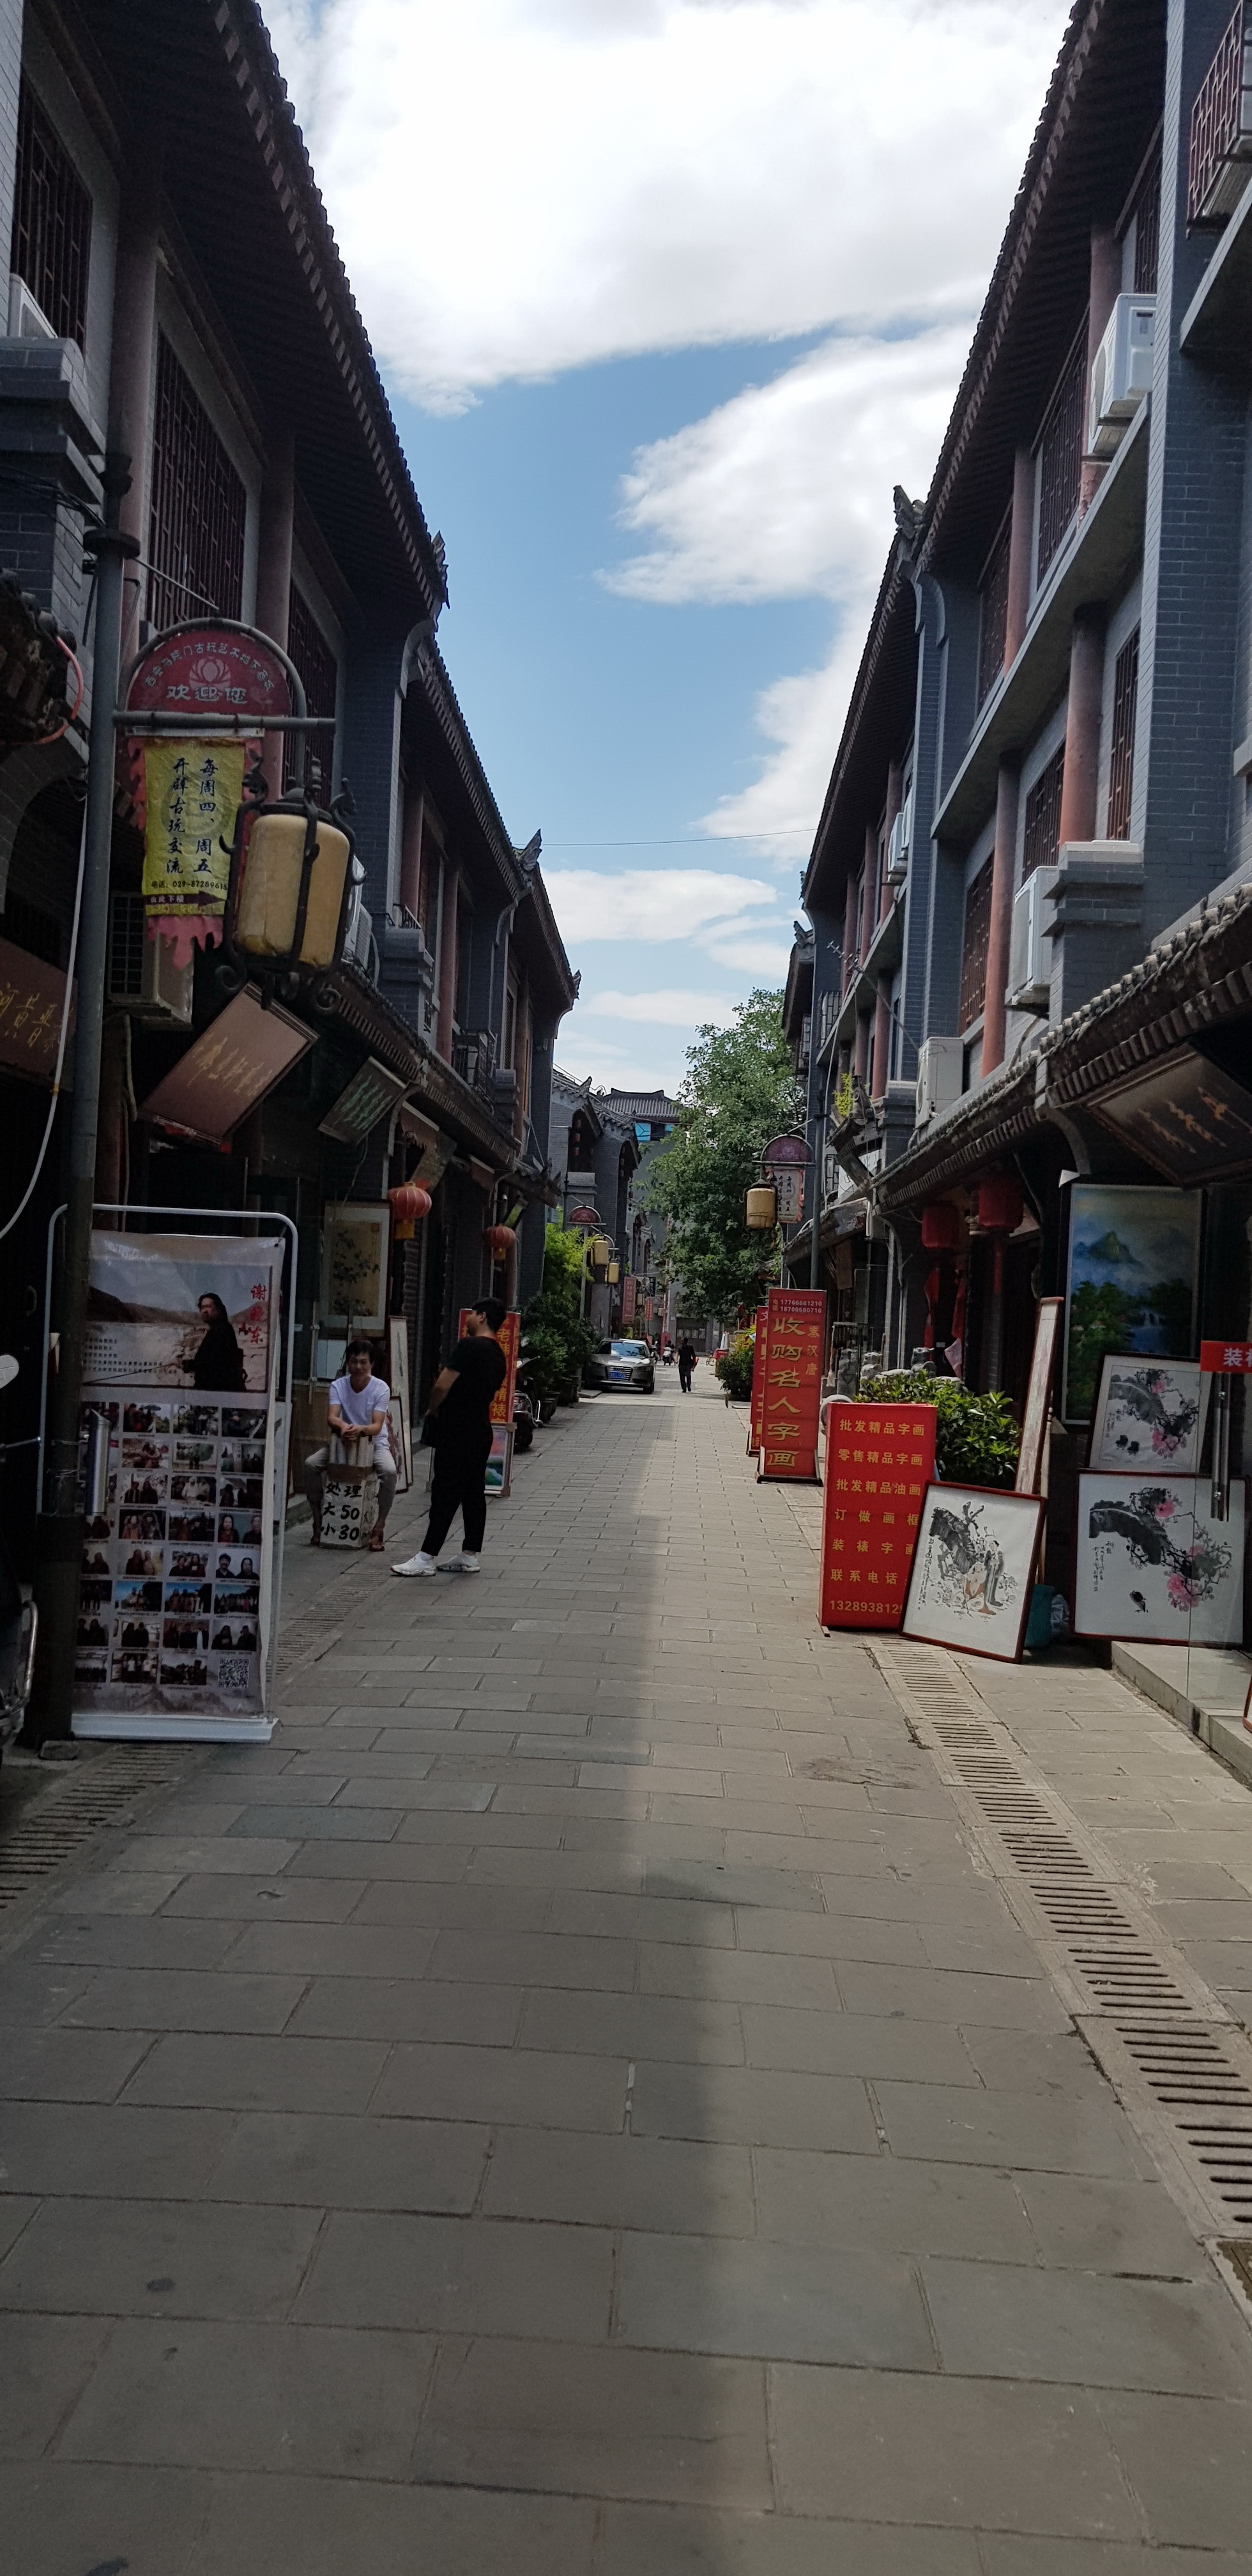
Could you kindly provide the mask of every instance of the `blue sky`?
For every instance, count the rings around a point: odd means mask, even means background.
[[[725,1017],[755,984],[780,982],[803,865],[892,527],[891,485],[924,488],[1066,14],[1060,0],[457,0],[273,0],[270,26],[428,515],[448,543],[451,598],[439,638],[509,828],[519,843],[542,828],[545,872],[583,993],[557,1050],[568,1070],[604,1081],[676,1084],[697,1022]]]

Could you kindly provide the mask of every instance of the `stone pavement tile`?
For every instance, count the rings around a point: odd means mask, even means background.
[[[169,1837],[224,1834],[245,1811],[247,1802],[238,1784],[231,1784],[228,1798],[215,1800],[208,1797],[165,1799],[149,1818],[137,1820],[130,1830],[132,1835],[131,1852],[133,1866],[142,1870],[145,1843],[149,1835]]]
[[[434,1978],[460,1982],[511,1983],[628,1992],[634,1987],[635,1944],[626,1940],[561,1937],[551,1933],[508,1937],[459,1931],[440,1931],[429,1973]]]
[[[750,2068],[707,2067],[696,2070],[656,2062],[638,2064],[631,2124],[635,2134],[737,2143],[817,2148],[872,2156],[878,2154],[878,2135],[863,2082],[849,2078]]]
[[[613,2132],[620,2130],[625,2112],[627,2073],[625,2061],[543,2051],[429,2044],[399,2045],[393,2050],[373,2104],[378,2114]]]
[[[351,1916],[353,1925],[425,1925],[437,1929],[471,1929],[496,1933],[541,1931],[547,1914],[547,1892],[542,1889],[487,1889],[462,1881],[383,1880],[369,1887]]]
[[[521,1989],[434,1983],[412,1979],[317,1977],[289,2026],[289,2034],[417,2042],[454,2041],[474,2046],[509,2047],[517,2037],[523,2002]]]
[[[1234,1940],[1252,1944],[1252,1900],[1231,1881],[1231,1899],[1199,1899],[1186,1902],[1158,1900],[1154,1908],[1157,1918],[1174,1941],[1189,1942],[1207,1938],[1219,1943]]]
[[[1181,1945],[1190,1965],[1215,1991],[1248,1994],[1252,1989],[1252,1942],[1206,1940],[1185,1940]]]
[[[174,1819],[191,1801],[165,1801],[157,1811],[161,1829],[178,1830],[225,1831],[222,1802],[232,1803],[238,1808],[292,1804],[297,1797],[301,1803],[328,1804],[344,1786],[350,1764],[342,1757],[337,1773],[303,1776],[294,1760],[280,1774],[256,1774],[241,1772],[219,1775],[211,1767],[196,1773],[193,1796],[210,1818],[202,1827],[175,1827]],[[297,1792],[296,1781],[302,1777],[305,1783]],[[215,1826],[211,1820],[215,1814],[219,1820]]]
[[[232,2109],[237,2111],[310,2109],[334,2113],[365,2112],[388,2057],[385,2043],[361,2039],[259,2036],[248,2034],[171,2033],[159,2040],[128,2089],[127,2102]]]
[[[897,2155],[1071,2173],[1102,2175],[1131,2179],[1150,2171],[1149,2161],[1108,2090],[1104,2103],[1091,2103],[1061,2096],[992,2092],[884,2081],[875,2088],[890,2151]]]
[[[1245,2404],[1186,2397],[1105,2392],[1098,2399],[1100,2413],[1126,2477],[1144,2515],[1147,2535],[1154,2543],[1235,2552],[1246,2546],[1252,2526],[1252,2410]]]
[[[734,2515],[707,2509],[611,2505],[602,2513],[594,2576],[923,2576],[984,2576],[977,2541],[971,2536],[931,2529],[923,2534],[858,2523],[802,2520],[790,2515]]]
[[[365,2485],[354,2480],[283,2477],[216,2479],[206,2523],[185,2576],[590,2576],[595,2515],[591,2503],[567,2498],[488,2494],[431,2487]],[[148,2576],[148,2567],[136,2565],[136,2576]]]
[[[282,2324],[123,2320],[115,2329],[59,2439],[58,2457],[210,2468],[314,2472],[394,2479],[404,2477],[435,2351],[429,2337]]]
[[[483,1839],[548,1841],[555,1847],[561,1839],[560,1820],[576,1817],[603,1821],[645,1819],[650,1805],[650,1779],[641,1777],[626,1790],[520,1788],[511,1783],[502,1784],[493,1803],[488,1822],[499,1826],[497,1834]],[[505,1831],[510,1818],[515,1820],[513,1831]]]
[[[0,2345],[0,2460],[34,2459],[45,2450],[86,2384],[112,2330],[107,2319],[16,2314],[5,2318]]]
[[[428,2330],[456,2335],[487,2334],[601,2342],[607,2339],[613,2290],[613,2243],[610,2233],[583,2227],[510,2224],[486,2219],[336,2213],[329,2219],[294,2311],[296,2322]]]
[[[11,2463],[0,2474],[0,2520],[8,2561],[23,2576],[82,2576],[82,2570],[128,2570],[128,2576],[188,2576],[191,2553],[209,2506],[209,2482],[202,2474],[175,2470],[138,2470],[75,2464],[47,2458],[25,2464]]]
[[[875,2522],[1036,2531],[1058,2535],[1138,2539],[1141,2525],[1095,2397],[1089,2392],[933,2376],[843,2371],[776,2363],[770,2370],[771,2416],[780,2501],[786,2512],[835,2515]]]
[[[1120,2182],[1067,2173],[1018,2173],[1015,2186],[1036,2237],[1044,2264],[1092,2271],[1177,2279],[1212,2279],[1207,2258],[1163,2185],[1155,2180]]]
[[[275,1874],[283,1869],[297,1847],[295,1840],[279,1838],[271,1810],[255,1811],[264,1828],[266,1839],[233,1839],[224,1833],[182,1837],[150,1835],[144,1838],[142,1855],[144,1871],[177,1876],[199,1873]],[[126,1847],[133,1859],[135,1846],[128,1842]]]
[[[251,2032],[278,2032],[300,2000],[305,1980],[298,1976],[249,1975],[185,1970],[101,1969],[94,1975],[85,1992],[67,2010],[65,2026],[117,2030]]]
[[[248,2114],[238,2121],[215,2165],[205,2195],[219,2201],[462,2214],[474,2207],[487,2157],[489,2131],[450,2121],[303,2113]]]
[[[739,1950],[701,1951],[672,1944],[650,1943],[639,1945],[639,1988],[641,1993],[792,2006],[832,2012],[841,2008],[833,1967],[828,1959]]]
[[[729,1906],[681,1897],[640,1897],[599,1894],[593,1896],[561,1890],[554,1897],[549,1916],[549,1930],[555,1934],[590,1935],[683,1944],[690,1943],[705,1948],[735,1946],[735,1920]]]
[[[925,1921],[917,1926],[927,1966],[940,1971],[984,1973],[989,1969],[1007,1977],[1038,1978],[1039,1969],[1038,1955],[1024,1938],[1006,1921],[990,1935],[985,1931]]]
[[[1050,1982],[1043,1978],[1003,1977],[989,1968],[986,1973],[899,1970],[867,1962],[849,1962],[839,1967],[839,1982],[847,2009],[866,2013],[903,2014],[912,2019],[996,2027],[1033,2033],[1068,2030],[1071,2023]]]
[[[484,1888],[514,1886],[539,1888],[566,1893],[639,1895],[649,1864],[646,1857],[624,1851],[544,1850],[493,1848],[473,1851],[466,1867],[466,1884]]]
[[[227,2113],[138,2107],[28,2103],[9,2106],[4,2118],[3,2163],[6,2188],[20,2193],[79,2194],[87,2183],[94,2194],[188,2198],[202,2191],[225,2148],[235,2122]]]
[[[96,1968],[208,1971],[218,1967],[233,1945],[238,1927],[233,1921],[209,1922],[173,1921],[162,1915],[142,1920],[73,1918],[46,1923],[25,1956],[34,1957],[36,1943],[41,1961]]]
[[[344,1922],[364,1893],[368,1882],[364,1877],[338,1881],[259,1876],[252,1878],[188,1877],[179,1882],[165,1905],[163,1918],[231,1919],[237,1927],[252,1921]]]
[[[419,2479],[600,2496],[703,2501],[762,2510],[773,2502],[767,2447],[763,2375],[759,2365],[741,2361],[492,2338],[441,2356],[414,2449],[414,2472]]]
[[[965,2048],[988,2089],[1026,2092],[1060,2093],[1108,2102],[1108,2085],[1079,2035],[1073,2030],[1049,2034],[1025,2033],[966,2022],[961,2025]]]
[[[1134,2281],[1122,2278],[939,2259],[923,2261],[921,2270],[943,2367],[955,2374],[1252,2398],[1252,2340],[1225,2286],[1217,2282]]]
[[[745,2004],[742,2015],[749,2066],[873,2078],[898,2076],[921,2082],[976,2085],[979,2077],[955,2027],[844,2011],[827,2014]]]
[[[339,1844],[331,1842],[310,1843],[302,1848],[290,1865],[289,1876],[294,1880],[347,1878],[358,1881],[366,1868],[372,1880],[433,1880],[451,1884],[463,1877],[469,1849],[424,1841],[411,1844],[393,1842],[381,1845]]]
[[[24,2197],[6,2194],[0,2200],[0,2261],[9,2252],[42,2205],[36,2196]]]
[[[0,2309],[134,2316],[260,2318],[285,2316],[300,2286],[316,2241],[321,2214],[309,2210],[224,2208],[200,2203],[67,2199],[46,2203],[0,2271]]]
[[[743,2064],[745,2051],[739,2011],[733,2003],[642,1995],[573,1993],[545,1988],[527,1993],[520,2042],[527,2049],[554,2049],[635,2059],[645,2057],[689,2063]]]
[[[814,1876],[797,1870],[754,1868],[732,1862],[687,1862],[672,1860],[650,1862],[643,1890],[648,1897],[676,1896],[705,1903],[728,1903],[738,1908],[769,1908],[798,1913],[822,1913],[823,1901]]]
[[[1252,2553],[1150,2547],[1124,2543],[1045,2539],[984,2532],[980,2537],[984,2576],[1252,2576]]]
[[[559,2219],[572,2224],[750,2237],[754,2224],[750,2160],[744,2148],[592,2133],[574,2134],[512,2128],[500,2133],[482,2194],[484,2211],[498,2217]]]
[[[624,1833],[622,1819],[587,1816],[575,1811],[566,1822],[562,1847],[567,1851],[629,1852],[646,1862],[716,1860],[724,1858],[727,1838],[718,1828],[687,1825],[673,1826],[642,1819],[632,1821]]]
[[[114,2100],[150,2045],[148,2036],[62,2027],[57,2029],[13,2031],[0,2049],[0,2100],[28,2099],[50,2101],[108,2102]]]
[[[290,1806],[247,1810],[229,1830],[227,1839],[238,1838],[243,1841],[260,1834],[281,1833],[293,1842],[312,1840],[351,1840],[359,1844],[390,1840],[398,1829],[401,1813],[376,1805],[324,1808],[314,1805]],[[420,1784],[414,1784],[412,1793],[415,1799]],[[251,1868],[264,1865],[250,1860]]]
[[[625,2236],[619,2256],[614,2337],[627,2344],[688,2352],[706,2352],[918,2371],[938,2366],[914,2267],[905,2259],[873,2249],[786,2247],[773,2243],[637,2234]]]
[[[347,1924],[269,1923],[247,1926],[230,1955],[231,1973],[288,1974],[302,1979],[323,1974],[364,1977],[421,1977],[427,1970],[437,1934],[430,1927],[366,1925],[355,1921]]]
[[[860,2247],[911,2254],[944,2253],[991,2261],[1027,2263],[1036,2258],[1035,2243],[1012,2182],[1004,2175],[978,2169],[784,2149],[756,2148],[753,2155],[759,2235],[774,2242],[813,2246]]]
[[[125,1869],[115,1865],[78,1879],[66,1887],[49,1893],[44,1901],[52,1913],[95,1914],[147,1917],[157,1912],[181,1884],[179,1873],[150,1873],[141,1868]]]

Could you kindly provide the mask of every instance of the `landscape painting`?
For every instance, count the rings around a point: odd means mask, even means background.
[[[1109,1353],[1146,1357],[1190,1357],[1194,1351],[1201,1200],[1198,1194],[1179,1190],[1077,1182],[1071,1188],[1069,1265],[1062,1415],[1070,1423],[1090,1420],[1104,1358]]]

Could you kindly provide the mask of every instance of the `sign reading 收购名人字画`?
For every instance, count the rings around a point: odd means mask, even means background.
[[[828,1411],[819,1608],[819,1623],[826,1628],[899,1628],[926,1489],[934,1473],[937,1412],[934,1405],[870,1404],[836,1399]]]
[[[761,1422],[767,1360],[767,1332],[768,1310],[764,1304],[756,1309],[755,1321],[752,1380],[750,1393],[747,1455],[759,1456]]]
[[[109,1425],[104,1507],[87,1523],[83,1552],[75,1684],[75,1732],[96,1735],[250,1736],[269,1733],[263,1714],[270,1640],[278,1473],[274,1389],[282,1243],[273,1239],[95,1233],[92,1242],[82,1415],[102,1414]]]
[[[145,792],[147,815],[142,891],[151,911],[164,915],[181,912],[199,915],[222,910],[228,889],[231,843],[242,793],[244,746],[230,741],[163,740],[147,743],[144,753]]]
[[[759,1480],[816,1480],[826,1302],[824,1290],[769,1289],[767,1300],[767,1332],[760,1421]]]

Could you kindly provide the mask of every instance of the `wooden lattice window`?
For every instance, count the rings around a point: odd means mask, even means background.
[[[57,337],[71,339],[84,349],[92,206],[88,191],[25,78],[21,79],[14,212],[10,264],[13,271],[23,279]]]
[[[338,665],[334,651],[324,636],[306,599],[293,581],[290,588],[287,650],[303,684],[308,714],[333,717],[337,709]],[[316,802],[328,805],[333,791],[333,730],[320,726],[305,738],[304,782]],[[285,785],[288,789],[299,785],[289,739],[285,768]]]
[[[965,900],[960,996],[960,1027],[963,1032],[981,1015],[984,1003],[991,916],[993,857],[989,857],[969,885]]]
[[[978,704],[980,709],[1004,668],[1007,626],[1010,544],[1011,526],[1006,523],[992,552],[982,584],[978,676]]]
[[[1133,290],[1137,294],[1153,293],[1157,290],[1160,221],[1161,162],[1159,148],[1140,188],[1134,209],[1135,221],[1134,266]]]
[[[212,613],[237,618],[241,615],[246,521],[246,492],[224,446],[164,335],[159,335],[149,542],[148,618],[158,629],[183,618]]]
[[[1129,838],[1139,662],[1139,631],[1137,627],[1117,655],[1114,672],[1106,835],[1111,841]]]
[[[1085,425],[1086,365],[1086,324],[1074,343],[1057,386],[1040,437],[1038,451],[1038,491],[1039,495],[1037,577],[1041,582],[1071,524],[1078,506]]]
[[[1065,754],[1062,742],[1028,792],[1025,800],[1022,877],[1023,881],[1039,867],[1055,863],[1058,851]]]

